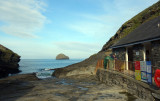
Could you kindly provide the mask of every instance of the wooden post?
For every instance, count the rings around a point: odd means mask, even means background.
[[[125,53],[126,59],[126,70],[128,70],[128,48],[126,46],[126,55]]]
[[[144,46],[143,50],[144,48],[143,53],[143,58],[145,62],[146,60],[146,49],[144,44]]]
[[[115,63],[116,59],[114,59],[114,71],[115,69]]]

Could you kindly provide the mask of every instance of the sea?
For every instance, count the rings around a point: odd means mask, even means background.
[[[66,67],[65,66],[71,65],[82,61],[85,59],[77,59],[63,60],[47,59],[21,59],[21,61],[19,63],[20,67],[18,68],[22,71],[18,74],[34,73],[36,73],[36,76],[39,78],[44,79],[42,78],[47,78],[51,77],[51,76],[54,71],[54,70],[51,69]]]

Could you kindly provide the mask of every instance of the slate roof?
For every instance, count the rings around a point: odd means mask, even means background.
[[[115,48],[127,46],[137,44],[142,43],[153,40],[160,40],[160,27],[158,27],[158,22],[160,25],[160,16],[154,19],[144,23],[138,27],[132,32],[130,34],[123,38],[118,42],[112,46],[111,47],[111,48]]]

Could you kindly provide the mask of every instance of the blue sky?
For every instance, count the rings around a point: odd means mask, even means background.
[[[159,0],[0,0],[0,44],[1,44],[12,50],[20,55],[22,59],[55,59],[56,55],[60,53],[64,53],[73,59],[86,58],[95,53],[101,50],[102,46],[108,41],[110,37],[112,37],[124,22],[125,22],[146,8],[157,2]]]

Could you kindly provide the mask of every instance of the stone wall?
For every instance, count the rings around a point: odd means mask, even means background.
[[[134,45],[133,48],[133,61],[143,61],[144,59],[143,54],[144,46],[140,44],[136,45]]]
[[[109,85],[117,85],[125,89],[130,93],[137,96],[142,99],[146,101],[158,101],[160,100],[160,90],[156,90],[152,89],[149,85],[140,81],[135,80],[135,79],[123,74],[116,71],[111,71],[102,69],[98,69],[96,74],[99,81],[100,81]],[[158,98],[159,100],[157,100]]]
[[[117,59],[120,60],[126,61],[125,60],[125,54],[126,50],[123,46],[123,48],[119,48],[113,49],[113,53],[115,54]]]
[[[155,41],[151,43],[152,50],[151,48],[152,56],[152,65],[157,67],[154,67],[155,69],[158,68],[160,69],[160,39],[159,41]]]

